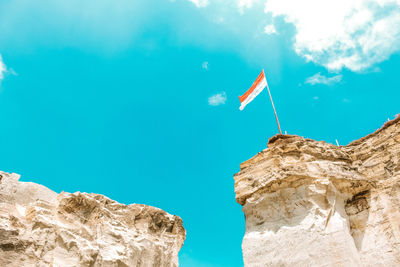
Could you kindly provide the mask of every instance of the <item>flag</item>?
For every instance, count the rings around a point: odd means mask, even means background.
[[[253,84],[250,88],[244,95],[240,96],[239,97],[241,103],[240,110],[243,110],[245,106],[251,102],[257,95],[261,93],[263,89],[267,86],[267,82],[265,76],[264,71],[263,69]]]

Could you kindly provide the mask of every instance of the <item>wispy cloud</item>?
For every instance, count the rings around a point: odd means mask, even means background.
[[[275,26],[273,24],[268,24],[270,25],[266,25],[264,28],[264,33],[268,34],[266,35],[276,34],[277,32]]]
[[[248,9],[252,7],[254,2],[256,1],[254,0],[238,0],[238,8],[240,13],[242,14],[244,13],[244,9],[246,8]]]
[[[0,25],[8,25],[1,30],[2,37],[1,41],[3,49],[11,45],[14,49],[26,48],[33,49],[38,46],[77,47],[93,51],[97,50],[102,53],[109,51],[113,52],[129,47],[138,37],[144,24],[149,21],[148,15],[157,16],[160,11],[151,8],[155,1],[144,1],[118,0],[118,6],[113,1],[101,0],[81,0],[78,6],[71,1],[63,1],[41,0],[34,3],[30,1],[0,1]],[[37,23],[36,17],[40,17],[40,23]],[[30,25],[29,30],[26,30],[26,25]],[[172,4],[166,1],[168,5]]]
[[[341,81],[342,79],[342,75],[337,75],[330,77],[326,77],[319,72],[314,75],[310,77],[307,78],[305,82],[307,84],[316,85],[314,84],[319,84],[332,85]]]
[[[209,1],[207,0],[188,0],[191,2],[196,5],[196,7],[200,8],[205,7],[209,5]]]
[[[202,64],[202,68],[206,70],[208,70],[208,63],[209,65],[208,61],[204,61]]]
[[[225,104],[227,99],[227,96],[225,92],[221,92],[211,96],[208,99],[208,104],[212,106],[217,106]]]
[[[4,74],[7,72],[7,68],[3,61],[1,54],[0,56],[0,81],[4,78]]]

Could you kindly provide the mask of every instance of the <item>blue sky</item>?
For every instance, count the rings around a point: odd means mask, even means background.
[[[141,203],[155,206],[182,217],[188,236],[180,254],[181,266],[242,266],[241,243],[244,232],[244,218],[240,205],[235,202],[233,174],[239,170],[239,164],[265,148],[268,138],[278,132],[267,92],[262,93],[241,112],[239,98],[251,85],[261,70],[265,70],[283,130],[289,133],[332,143],[346,144],[371,132],[399,113],[400,19],[399,2],[394,0],[367,1],[309,1],[300,6],[294,0],[239,0],[223,1],[201,0],[151,1],[106,0],[54,1],[49,0],[0,1],[0,120],[1,170],[20,173],[23,180],[42,184],[56,191],[79,191],[100,193],[125,204]]]

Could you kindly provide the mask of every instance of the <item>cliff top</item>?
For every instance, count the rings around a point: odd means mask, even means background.
[[[378,130],[345,146],[338,146],[321,141],[317,141],[294,135],[275,135],[268,140],[268,147],[240,165],[240,171],[234,175],[236,199],[239,204],[243,205],[250,197],[255,196],[266,190],[273,191],[293,183],[300,183],[305,179],[324,179],[332,181],[343,179],[356,183],[360,186],[360,190],[370,183],[374,183],[380,179],[384,179],[400,169],[395,163],[399,160],[393,151],[400,150],[400,116],[398,115],[395,119],[387,122]]]
[[[19,182],[19,174],[0,172],[0,248],[0,266],[34,266],[38,265],[49,266],[158,266],[178,266],[178,253],[183,244],[186,234],[181,218],[154,207],[140,204],[124,205],[99,194],[77,192],[73,193],[62,192],[59,194],[41,185],[29,182]]]

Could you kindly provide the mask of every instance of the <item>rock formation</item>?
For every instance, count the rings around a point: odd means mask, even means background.
[[[184,242],[185,234],[181,218],[169,214],[157,208],[138,204],[124,205],[98,194],[78,193],[71,194],[63,192],[58,194],[41,185],[28,182],[18,182],[19,175],[0,172],[0,266],[51,266],[55,267],[98,266],[178,266],[178,253]]]
[[[270,139],[267,148],[249,160],[241,164],[239,173],[234,176],[236,199],[243,207],[246,223],[246,230],[242,245],[245,266],[400,266],[400,116],[395,120],[388,122],[379,130],[346,146],[339,146],[290,135],[279,135]]]

